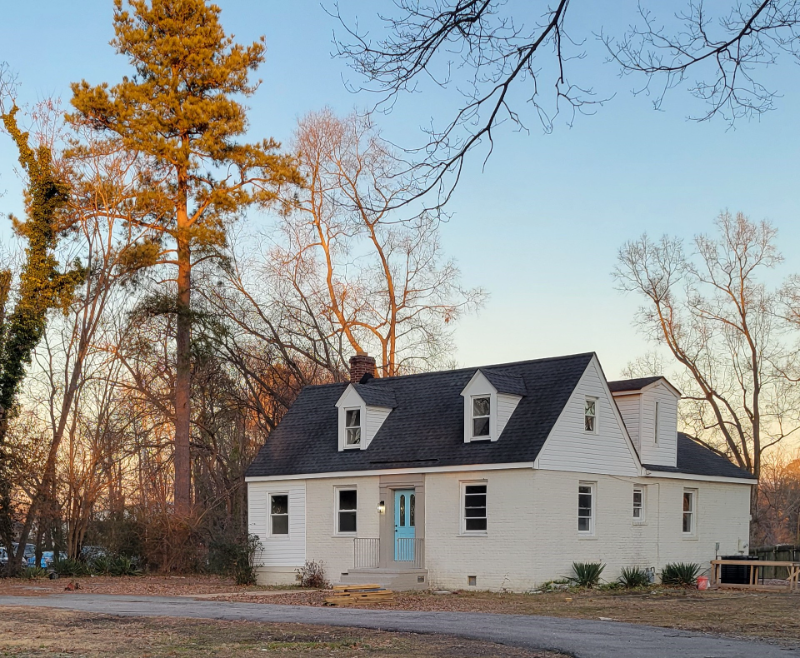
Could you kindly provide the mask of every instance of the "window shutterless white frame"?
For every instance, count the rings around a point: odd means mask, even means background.
[[[593,536],[595,532],[595,522],[596,484],[593,482],[579,482],[578,487],[577,514],[577,530],[579,535],[584,536]]]
[[[477,395],[471,397],[471,440],[491,440],[491,395]],[[482,433],[476,433],[476,427],[480,427]]]
[[[270,492],[268,496],[268,536],[271,537],[288,539],[290,534],[289,523],[289,496],[288,492]]]
[[[334,487],[334,507],[335,511],[334,526],[334,535],[347,536],[357,536],[357,519],[358,515],[357,508],[358,499],[357,488],[354,486],[344,486],[340,487]],[[346,529],[342,529],[344,524]]]
[[[597,434],[597,405],[598,401],[597,398],[590,397],[586,397],[584,407],[584,431],[588,433]]]
[[[694,536],[696,533],[697,517],[697,489],[684,489],[682,500],[682,530],[684,536]]]
[[[360,448],[362,438],[361,407],[354,408],[345,408],[345,435],[344,448]]]
[[[467,481],[461,482],[461,514],[460,530],[462,535],[471,535],[480,536],[488,534],[488,481],[482,481]]]
[[[632,519],[634,524],[643,524],[645,521],[645,488],[641,486],[634,486],[633,490],[632,511]]]

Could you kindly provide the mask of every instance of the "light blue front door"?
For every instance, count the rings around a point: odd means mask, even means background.
[[[413,562],[415,555],[415,540],[416,505],[415,490],[395,490],[395,542],[394,557],[395,561],[404,561]]]

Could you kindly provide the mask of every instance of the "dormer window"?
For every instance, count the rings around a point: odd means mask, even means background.
[[[585,400],[584,428],[586,433],[596,433],[597,429],[596,407],[597,403],[597,399],[588,397]]]
[[[346,425],[345,430],[346,434],[345,441],[345,447],[360,447],[361,443],[361,411],[358,407],[354,409],[347,409],[345,415]]]
[[[525,385],[521,377],[505,373],[477,370],[461,392],[464,402],[464,442],[493,442],[498,440],[515,409],[525,392]]]
[[[491,400],[490,396],[476,396],[472,398],[472,439],[490,439],[490,422]]]

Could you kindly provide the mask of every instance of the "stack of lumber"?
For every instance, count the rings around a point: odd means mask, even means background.
[[[325,599],[325,605],[332,606],[348,606],[362,604],[368,604],[393,601],[393,591],[384,588],[376,584],[366,584],[364,585],[350,585],[334,586],[332,596]]]

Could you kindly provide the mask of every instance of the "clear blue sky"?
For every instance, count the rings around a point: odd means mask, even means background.
[[[592,117],[579,117],[572,128],[561,124],[547,136],[530,116],[530,134],[500,131],[495,151],[484,169],[479,157],[472,160],[450,208],[454,218],[443,229],[443,244],[461,267],[465,284],[484,286],[492,296],[480,315],[462,322],[457,331],[457,360],[466,366],[583,351],[597,351],[609,377],[618,375],[626,362],[649,349],[630,323],[637,301],[615,292],[610,275],[619,245],[645,231],[656,237],[666,232],[688,237],[711,228],[712,219],[724,208],[771,220],[780,230],[780,242],[787,261],[781,272],[800,271],[800,236],[798,183],[800,84],[797,67],[787,61],[772,71],[768,81],[781,87],[778,109],[756,122],[738,124],[733,131],[720,121],[696,125],[685,118],[701,108],[686,93],[673,92],[661,113],[652,110],[647,98],[631,96],[632,79],[619,79],[596,45],[589,41],[589,58],[580,64],[584,83],[588,79],[602,96],[616,95]],[[341,79],[352,76],[343,61],[331,57],[331,36],[337,25],[315,1],[218,0],[225,28],[243,42],[266,34],[269,54],[260,74],[265,82],[251,102],[251,134],[288,140],[297,117],[328,104],[341,113],[370,102],[345,90]],[[108,44],[112,34],[112,0],[4,2],[0,24],[0,58],[19,73],[23,103],[56,94],[68,102],[70,81],[114,82],[130,70]],[[613,3],[613,10],[585,1],[573,3],[576,35],[589,37],[603,26],[618,35],[634,17],[635,1]],[[442,108],[447,101],[422,94],[403,101],[385,122],[389,133],[407,141],[420,139],[419,127],[430,119],[431,107]],[[13,173],[14,154],[8,139],[0,139],[0,210],[19,212],[19,184]],[[389,0],[342,0],[344,10],[369,22],[379,9],[389,10]],[[8,222],[1,218],[0,241],[9,239]],[[514,2],[526,12],[540,3]],[[683,6],[685,0],[672,0],[657,4]]]

